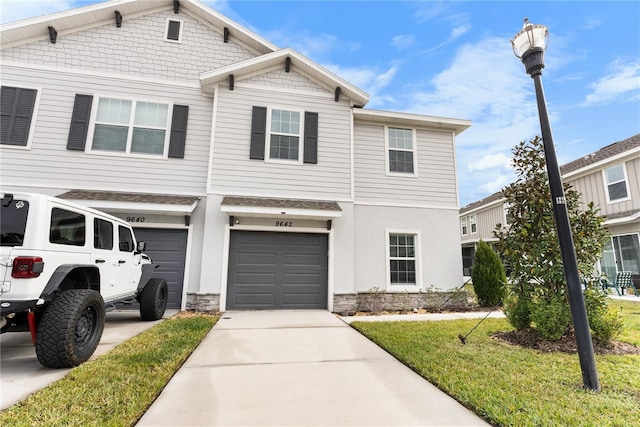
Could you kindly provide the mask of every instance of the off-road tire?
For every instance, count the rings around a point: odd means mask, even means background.
[[[94,352],[100,341],[103,332],[105,320],[105,308],[102,296],[97,291],[86,289],[74,289],[59,293],[45,310],[38,324],[36,338],[36,352],[39,362],[44,366],[52,368],[68,368],[76,366],[88,360]]]
[[[142,291],[139,298],[140,308],[140,313],[142,320],[149,321],[157,320],[162,318],[165,312],[167,306],[168,292],[168,286],[166,280],[162,279],[150,279],[145,286]]]

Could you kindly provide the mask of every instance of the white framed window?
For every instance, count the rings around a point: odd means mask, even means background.
[[[385,126],[385,135],[387,174],[392,175],[402,175],[417,176],[417,155],[415,135],[414,129],[404,128],[400,128]]]
[[[170,111],[172,111],[172,104],[142,100],[138,100],[104,97],[99,97],[90,128],[89,141],[87,151],[94,153],[101,153],[167,157],[169,136],[168,128],[170,121]]]
[[[472,234],[477,233],[477,228],[476,215],[474,214],[469,217],[469,222],[470,230]]]
[[[603,171],[606,189],[607,202],[611,203],[629,200],[629,193],[628,182],[625,165],[622,163],[608,168]]]
[[[468,234],[467,219],[466,217],[462,218],[461,219],[461,232],[463,236]]]
[[[281,161],[302,163],[302,147],[304,123],[304,113],[300,111],[274,108],[270,108],[268,112],[267,129],[267,160],[276,161]]]
[[[176,43],[181,43],[182,39],[183,27],[183,21],[181,20],[171,18],[167,18],[166,22],[165,35],[165,41]]]
[[[391,290],[407,290],[414,289],[421,286],[420,263],[420,234],[418,231],[406,230],[387,230],[387,287]]]

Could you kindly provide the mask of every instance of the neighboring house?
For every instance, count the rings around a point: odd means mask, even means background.
[[[618,271],[630,271],[635,275],[640,275],[640,134],[607,146],[595,152],[560,167],[563,182],[570,184],[580,195],[580,203],[585,206],[592,200],[606,218],[605,223],[611,235],[598,266],[599,271],[614,279]],[[493,232],[497,224],[506,224],[506,206],[504,196],[499,192],[464,207],[460,211],[460,232],[462,245],[463,267],[463,274],[469,277],[475,254],[475,246],[480,239],[490,242],[494,241]]]
[[[431,287],[447,290],[461,285],[459,254],[457,188],[454,153],[455,136],[471,125],[467,120],[363,109],[369,95],[293,50],[279,48],[195,0],[117,0],[1,26],[2,132],[0,175],[3,191],[35,191],[70,199],[113,214],[132,223],[170,285],[170,307],[206,310],[304,308],[353,311],[357,294],[375,288],[392,293],[419,292]]]

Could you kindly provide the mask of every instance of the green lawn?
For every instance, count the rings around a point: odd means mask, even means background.
[[[179,314],[158,324],[118,346],[108,353],[75,368],[63,378],[0,413],[0,426],[133,426],[157,397],[170,379],[217,321],[219,316],[201,314],[191,315]]]
[[[431,382],[492,423],[503,426],[623,426],[640,425],[640,355],[606,356],[597,355],[596,360],[602,391],[595,393],[582,388],[582,378],[578,356],[559,353],[546,353],[515,347],[491,338],[492,333],[511,329],[505,319],[487,319],[469,337],[465,346],[456,337],[469,331],[479,320],[462,320],[439,322],[356,322],[351,325]],[[612,301],[611,305],[622,308],[625,319],[626,330],[619,340],[640,345],[640,302]]]

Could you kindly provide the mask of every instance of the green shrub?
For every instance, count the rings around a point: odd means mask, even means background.
[[[506,281],[506,275],[504,269],[498,256],[491,248],[489,244],[481,240],[477,246],[475,259],[472,271],[472,280],[479,305],[484,306],[495,306],[504,298]]]
[[[569,304],[562,297],[556,294],[550,294],[547,298],[538,300],[531,308],[531,320],[535,325],[535,329],[543,338],[554,341],[560,339],[567,332],[572,320]]]
[[[608,306],[606,302],[606,293],[597,289],[590,288],[584,291],[585,302],[589,324],[593,337],[607,344],[620,335],[624,329],[624,324],[621,312]]]
[[[503,311],[509,323],[517,330],[523,330],[528,329],[531,325],[530,317],[531,313],[530,305],[527,299],[518,297],[513,295],[506,298],[504,305]]]

